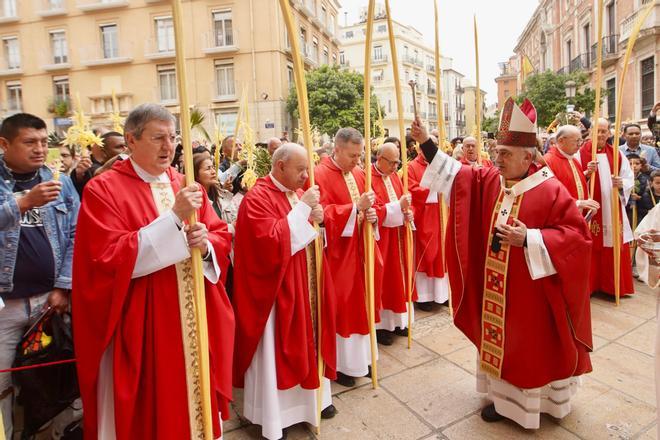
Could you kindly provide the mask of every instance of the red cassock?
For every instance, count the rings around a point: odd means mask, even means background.
[[[159,216],[149,184],[137,176],[130,161],[116,162],[111,170],[93,179],[85,188],[85,201],[81,208],[78,219],[73,268],[72,314],[80,390],[85,409],[84,430],[86,439],[97,439],[97,389],[100,360],[110,341],[114,341],[113,357],[115,426],[117,439],[189,439],[188,402],[176,270],[173,265],[143,277],[131,279],[137,257],[139,229],[148,225]],[[231,370],[234,334],[234,320],[232,308],[222,284],[213,284],[205,279],[211,375],[213,415],[221,411],[223,418],[229,418],[228,403],[231,399]],[[205,196],[197,218],[208,227],[208,238],[214,249],[222,272],[228,267],[231,236],[225,223],[218,218]],[[181,185],[183,177],[171,168],[167,172],[176,195]],[[220,435],[219,421],[214,416],[214,434]]]
[[[486,167],[493,167],[493,165],[492,161],[488,159],[482,158],[481,166]],[[464,157],[463,156],[460,160],[460,162],[464,165],[468,165],[473,166],[473,163],[468,160]]]
[[[569,159],[556,147],[552,147],[548,153],[544,157],[546,164],[552,171],[555,176],[564,186],[574,200],[583,200],[588,199],[588,189],[586,181],[580,162],[574,158]]]
[[[414,212],[416,230],[415,234],[415,271],[425,273],[428,277],[443,278],[445,274],[443,251],[444,237],[441,237],[442,231],[442,215],[440,203],[426,204],[430,190],[419,185],[428,163],[420,153],[408,166],[409,186]]]
[[[352,334],[367,335],[369,331],[365,297],[364,238],[360,222],[356,220],[352,237],[341,237],[353,209],[353,201],[342,172],[333,162],[331,158],[326,157],[315,167],[315,183],[320,187],[321,203],[324,208],[324,222],[327,241],[326,256],[327,267],[333,278],[333,293],[335,297],[337,311],[336,330],[340,336],[347,338]],[[351,172],[355,180],[359,194],[365,193],[365,181],[364,171],[356,167]],[[382,260],[377,246],[375,246],[375,280],[381,280]],[[376,312],[375,321],[379,322],[380,298],[380,288],[376,282],[375,289],[375,304]],[[378,223],[382,223],[384,211],[380,210],[377,201],[375,207],[379,216]]]
[[[392,227],[380,226],[380,238],[377,244],[383,260],[383,269],[381,287],[381,294],[382,308],[397,313],[407,313],[407,293],[405,285],[407,272],[406,267],[405,238],[406,226]],[[376,167],[372,165],[372,188],[379,201],[379,210],[383,211],[382,217],[385,218],[385,204],[391,202],[382,176]],[[392,173],[389,177],[398,201],[403,193],[403,185],[397,173]],[[412,301],[416,301],[416,295],[413,291]],[[413,243],[409,243],[412,251]]]
[[[572,198],[558,181],[552,178],[524,193],[517,218],[530,229],[539,229],[557,274],[535,280],[531,279],[522,247],[511,247],[505,281],[506,285],[505,337],[501,378],[520,388],[534,388],[543,386],[552,381],[582,374],[591,371],[589,355],[592,345],[589,296],[586,292],[591,242],[588,237],[587,224],[579,213]],[[451,194],[449,226],[447,233],[447,262],[451,285],[455,324],[477,347],[481,347],[483,305],[485,282],[485,268],[491,219],[501,188],[500,175],[496,168],[475,168],[463,166],[455,178]]]
[[[591,220],[590,228],[593,242],[592,259],[590,273],[590,292],[594,293],[599,291],[615,296],[614,279],[614,270],[613,247],[604,247],[603,242],[603,222],[601,185],[598,170],[590,177],[595,180],[593,199],[599,203],[601,207]],[[622,243],[620,251],[620,292],[621,296],[633,294],[634,290],[632,274],[632,267],[630,247],[628,243]],[[591,143],[589,139],[579,150],[582,169],[586,171],[588,164],[592,160]],[[608,143],[606,149],[597,151],[600,153],[606,153],[611,170],[613,170],[613,147]],[[622,224],[624,214],[620,208],[619,213],[619,224]],[[627,160],[622,156],[619,160],[619,172],[621,169],[621,160]]]
[[[259,180],[243,199],[237,218],[235,244],[235,270],[233,302],[236,316],[236,347],[234,365],[234,385],[243,388],[245,374],[250,365],[262,336],[273,305],[276,313],[275,346],[278,389],[284,390],[299,385],[306,389],[314,389],[319,387],[316,352],[315,330],[313,326],[310,304],[306,251],[302,250],[291,256],[291,233],[286,215],[291,211],[291,205],[286,195],[275,186],[271,178],[268,176]],[[330,380],[336,377],[335,321],[334,297],[326,293],[323,297],[322,342],[322,354],[326,365],[325,374]],[[332,281],[329,275],[324,275],[324,280]]]

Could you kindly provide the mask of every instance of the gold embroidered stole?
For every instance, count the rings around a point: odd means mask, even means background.
[[[499,379],[501,376],[504,353],[506,296],[508,264],[510,253],[510,244],[501,244],[500,252],[494,253],[491,249],[497,217],[501,215],[517,218],[523,194],[515,197],[509,213],[502,206],[506,192],[501,190],[491,218],[484,277],[485,277],[482,308],[482,334],[480,352],[480,366],[483,371]]]
[[[190,427],[191,439],[204,439],[204,431],[200,372],[199,368],[200,362],[198,348],[199,344],[197,332],[197,323],[194,299],[194,288],[192,270],[192,260],[189,258],[176,264],[177,283],[185,363],[188,404],[188,416]],[[159,214],[163,214],[174,206],[175,196],[170,182],[155,182],[150,184],[153,198]]]
[[[342,172],[343,177],[349,191],[349,193],[353,203],[357,203],[360,197],[360,193],[355,178],[351,172]]]
[[[397,245],[399,256],[401,270],[403,283],[402,292],[406,293],[406,282],[405,259],[402,250],[404,246],[401,227],[397,227]],[[398,202],[398,198],[392,183],[389,176],[381,175],[388,195],[389,202]]]
[[[574,163],[572,158],[567,158],[569,164],[571,169],[576,186],[577,190],[578,198],[578,200],[584,200],[585,198],[584,191],[578,171]]]
[[[318,297],[319,293],[317,284],[316,275],[315,242],[313,241],[305,248],[307,268],[307,276],[309,296],[313,332],[315,336],[315,341],[320,342],[316,336],[317,330],[316,325]],[[287,191],[286,195],[292,209],[300,201],[297,195],[294,191]]]

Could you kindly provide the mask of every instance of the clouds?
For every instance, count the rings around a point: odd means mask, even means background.
[[[497,101],[497,88],[494,80],[499,74],[498,63],[507,60],[512,54],[518,38],[538,5],[537,0],[438,0],[440,16],[440,44],[442,55],[453,58],[454,68],[467,76],[471,82],[475,83],[474,49],[472,17],[476,13],[479,27],[481,88],[487,91],[486,103],[489,105]],[[412,25],[424,35],[424,40],[430,47],[434,47],[434,25],[433,0],[390,0],[393,18],[404,24]],[[368,4],[368,0],[339,0],[342,6],[338,20],[343,27],[346,18],[349,25],[357,21],[360,10]]]

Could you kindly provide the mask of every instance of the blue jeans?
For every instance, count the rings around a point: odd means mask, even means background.
[[[28,325],[34,323],[43,311],[49,294],[49,292],[24,299],[6,300],[4,309],[0,309],[0,370],[11,368],[15,358],[17,345],[20,341]],[[0,395],[4,396],[0,401],[0,408],[5,430],[5,439],[12,439],[13,422],[12,418],[13,398],[13,387],[11,373],[0,373]]]

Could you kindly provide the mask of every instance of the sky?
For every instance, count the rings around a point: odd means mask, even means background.
[[[511,56],[518,39],[538,4],[538,0],[438,0],[440,35],[440,48],[442,56],[453,58],[453,68],[465,75],[475,85],[476,77],[473,30],[473,13],[477,16],[480,64],[480,87],[487,92],[486,104],[491,105],[497,101],[497,88],[494,80],[499,74],[498,62],[504,62]],[[403,24],[411,25],[421,32],[427,45],[434,48],[434,13],[433,0],[389,0],[393,19]],[[349,25],[358,21],[360,10],[368,5],[368,0],[339,0],[342,7],[339,14],[338,23],[343,26],[346,20]],[[375,0],[379,2],[384,4],[384,0]]]

